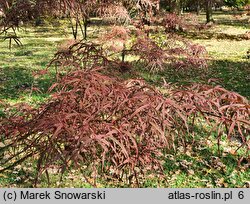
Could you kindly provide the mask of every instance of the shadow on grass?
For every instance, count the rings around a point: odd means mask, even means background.
[[[184,154],[180,154],[176,156],[166,159],[164,166],[164,171],[166,175],[171,175],[172,179],[175,178],[171,183],[172,183],[171,187],[209,187],[235,187],[236,182],[239,188],[245,186],[245,180],[241,178],[247,176],[247,170],[240,176],[232,172],[238,171],[237,160],[236,158],[229,154],[225,156],[220,158],[215,155],[207,148],[199,151],[199,152],[191,156]],[[182,177],[185,177],[184,182],[182,178]],[[187,180],[190,182],[185,182]],[[223,181],[219,180],[223,179]]]
[[[248,35],[249,34],[239,34],[237,35],[224,33],[220,33],[205,31],[196,31],[188,32],[189,31],[180,33],[179,34],[186,38],[193,39],[204,39],[208,40],[212,39],[225,40],[234,40],[238,41],[245,40],[249,40],[250,38]]]
[[[249,26],[248,19],[249,19],[248,17],[244,18],[244,15],[249,11],[239,10],[237,11],[215,11],[213,12],[213,16],[216,20],[216,24],[223,25],[233,26],[238,27],[244,27]],[[203,15],[205,19],[205,13],[204,13],[200,15]]]
[[[234,91],[250,99],[250,71],[249,66],[250,68],[250,63],[248,59],[245,59],[245,61],[236,62],[228,60],[212,60],[209,62],[209,66],[207,70],[205,69],[196,69],[188,68],[184,70],[178,71],[172,68],[167,68],[163,71],[156,73],[150,73],[149,71],[145,70],[143,64],[138,64],[133,66],[138,66],[137,77],[145,79],[149,83],[153,85],[160,86],[163,84],[163,78],[169,83],[174,83],[179,86],[192,84],[193,83],[206,83],[207,85],[209,79],[213,78],[218,79],[215,85],[220,85],[225,88],[231,91]],[[136,77],[134,75],[130,77]]]
[[[217,19],[216,24],[221,25],[233,26],[238,27],[249,27],[248,23],[249,25],[249,23],[247,19],[235,20],[228,20],[224,19],[222,20],[218,20]]]
[[[179,86],[183,85],[187,85],[191,83],[196,83],[200,82],[205,83],[207,79],[207,71],[203,69],[195,69],[187,68],[179,70],[175,68],[171,67],[166,67],[165,70],[160,71],[156,72],[151,72],[147,69],[145,69],[146,65],[142,63],[138,63],[132,65],[135,69],[136,74],[129,75],[125,78],[133,78],[137,77],[138,78],[142,78],[150,84],[156,86],[160,86],[164,83],[163,79],[168,83],[174,83]]]
[[[31,71],[22,67],[17,67],[13,68],[9,67],[8,68],[4,68],[0,69],[0,99],[8,99],[17,100],[21,97],[30,96],[40,97],[44,97],[47,93],[48,88],[52,85],[53,81],[53,79],[49,76],[38,79],[35,80],[33,76]],[[39,92],[36,92],[32,91],[32,87],[35,87],[39,89]]]
[[[207,39],[230,40],[234,40],[238,41],[243,40],[249,40],[250,38],[248,33],[239,34],[223,33],[215,31],[212,26],[211,30],[210,28],[192,30],[192,31],[188,30],[184,32],[177,33],[187,38],[196,39]],[[246,28],[250,29],[250,26],[249,21],[250,17],[243,18],[243,15],[242,17],[243,12],[237,11],[239,12],[215,12],[214,14],[216,21],[215,19],[215,24],[217,27],[222,25],[235,27],[236,30],[240,27],[242,28]],[[235,17],[231,16],[234,15]]]
[[[216,19],[216,24],[221,25],[231,26],[238,27],[249,27],[249,22],[248,20],[250,19],[249,17],[245,17],[244,19],[244,14],[247,12],[242,11],[240,12],[234,12],[222,13],[222,17],[224,15],[228,16],[228,19],[226,16],[226,18],[224,17]],[[216,16],[217,14],[219,18],[221,16],[216,13]]]
[[[220,84],[227,89],[233,91],[237,92],[242,95],[248,98],[250,98],[250,82],[249,84],[250,78],[250,60],[244,60],[246,61],[236,62],[228,60],[213,60],[210,66],[209,75],[208,73],[208,78],[217,78],[220,80]]]
[[[165,159],[164,168],[164,174],[170,176],[171,180],[171,187],[183,187],[187,188],[192,187],[237,187],[244,187],[246,184],[246,178],[248,177],[249,171],[248,164],[245,162],[241,163],[241,166],[238,166],[238,161],[240,156],[247,158],[247,156],[242,152],[238,155],[233,155],[227,152],[227,149],[232,147],[229,142],[225,144],[220,146],[221,155],[219,155],[218,148],[216,140],[217,136],[203,137],[208,134],[202,129],[196,127],[195,137],[196,137],[195,141],[187,144],[187,151],[185,152],[179,148],[175,150],[170,150],[167,154]],[[210,141],[210,145],[208,145],[207,141]],[[224,138],[223,141],[228,139]]]
[[[244,12],[243,11],[241,12],[229,12],[226,14],[227,13],[222,13],[222,15],[224,15],[228,16],[228,18],[224,18],[224,17],[216,19],[216,24],[221,25],[233,26],[238,27],[249,27],[248,17],[244,18],[243,16]],[[215,14],[219,16],[217,17],[220,17],[220,14],[216,14],[218,13]]]

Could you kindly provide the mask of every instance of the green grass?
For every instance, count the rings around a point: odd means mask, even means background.
[[[21,37],[22,46],[18,46],[13,43],[11,50],[8,47],[8,42],[2,40],[1,38],[0,45],[0,91],[0,99],[13,103],[18,102],[23,102],[28,100],[28,102],[36,103],[43,100],[48,97],[47,90],[53,82],[53,78],[49,77],[41,79],[34,79],[33,73],[39,70],[44,69],[52,58],[57,49],[57,45],[67,37],[60,34],[61,29],[56,29],[44,27],[38,27],[36,28],[27,28],[24,30],[22,30],[18,33]],[[31,88],[35,86],[40,89],[39,93],[31,91]],[[49,33],[45,31],[48,29]]]
[[[199,187],[209,188],[226,187],[246,187],[250,177],[250,170],[247,164],[243,164],[241,167],[237,167],[237,159],[232,155],[223,153],[222,156],[218,156],[216,148],[217,148],[215,143],[211,143],[210,140],[203,140],[206,142],[201,142],[196,145],[188,145],[186,153],[181,147],[174,151],[170,151],[165,155],[164,172],[164,176],[155,175],[155,173],[149,174],[151,173],[145,174],[143,180],[139,175],[140,187],[192,188]],[[84,174],[93,185],[94,181],[90,174],[86,175],[85,169],[72,170],[64,174],[60,182],[61,175],[56,167],[49,169],[50,177],[49,176],[50,183],[48,184],[45,174],[39,178],[40,181],[37,187],[68,187],[89,188],[94,186],[89,184],[82,175]],[[17,166],[14,170],[0,176],[0,187],[34,187],[35,170],[35,164],[29,161],[26,164]],[[96,187],[131,187],[127,182],[121,182],[117,183],[111,179],[105,179],[99,176],[96,180]],[[136,183],[132,181],[132,186],[136,187]]]
[[[237,35],[244,34],[249,28],[245,18],[237,20],[231,15],[221,12],[213,16],[217,23],[213,28],[202,33],[186,34],[186,37],[197,43],[204,45],[207,49],[209,54],[209,66],[206,72],[195,72],[188,70],[182,74],[176,73],[175,70],[168,70],[156,74],[152,74],[143,70],[143,66],[138,64],[136,69],[139,76],[143,78],[150,83],[155,85],[160,86],[163,77],[169,82],[178,85],[188,84],[193,82],[206,83],[211,78],[218,78],[218,83],[229,90],[235,91],[250,99],[250,61],[246,57],[246,53],[249,48],[249,41],[237,39]],[[66,39],[71,38],[68,28],[54,27],[47,25],[42,27],[28,28],[19,32],[23,46],[19,47],[13,44],[11,50],[8,49],[8,42],[0,38],[0,99],[13,104],[20,102],[27,102],[35,106],[44,101],[50,96],[47,92],[50,85],[54,82],[54,78],[48,74],[41,78],[34,78],[32,73],[45,68],[56,51],[58,45]],[[165,155],[164,172],[164,177],[148,173],[141,182],[141,186],[148,187],[246,187],[246,183],[250,181],[250,170],[247,164],[237,168],[237,158],[227,153],[233,148],[225,139],[221,145],[222,155],[218,155],[215,138],[206,139],[205,132],[200,132],[196,137],[200,139],[200,143],[188,147],[187,153],[182,149],[178,149],[174,152],[169,152]],[[35,176],[35,166],[34,161],[28,161],[24,164],[18,166],[13,170],[0,175],[0,187],[32,187]],[[73,170],[64,174],[62,182],[58,182],[60,175],[54,170],[50,169],[51,173],[50,180],[50,187],[91,187],[82,176],[82,170]],[[100,178],[97,178],[97,187],[129,187],[128,183],[118,183]],[[46,176],[42,174],[38,187],[48,187]],[[93,25],[89,30],[89,34],[92,38],[96,33],[99,25]],[[39,87],[39,92],[31,91],[32,86]],[[221,34],[227,34],[225,40]],[[202,15],[200,20],[204,21],[204,15]],[[128,78],[132,76],[127,74],[124,77]],[[232,39],[228,39],[228,36],[232,36]],[[92,182],[90,175],[87,175]]]

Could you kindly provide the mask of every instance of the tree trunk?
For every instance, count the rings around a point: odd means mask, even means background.
[[[206,2],[206,19],[207,23],[209,23],[213,21],[212,16],[212,7],[213,3],[212,0],[206,0],[205,4]]]
[[[78,21],[76,21],[75,26],[73,21],[74,20],[70,19],[71,26],[72,34],[75,40],[77,39],[78,29]]]
[[[126,46],[124,42],[123,44],[123,49],[121,55],[122,59],[122,63],[125,63],[125,56],[126,52],[125,54],[126,50]]]
[[[86,41],[87,37],[87,32],[88,20],[86,19],[84,23],[84,38]]]
[[[83,38],[85,41],[87,38],[87,31],[88,23],[88,19],[83,19],[81,24],[81,22],[79,22],[79,24]],[[82,24],[84,25],[82,27]]]
[[[179,15],[182,13],[182,0],[172,0],[170,4],[170,11],[171,13],[175,13]]]
[[[196,10],[196,14],[199,15],[200,15],[200,9],[201,11],[200,3],[201,2],[197,1]]]

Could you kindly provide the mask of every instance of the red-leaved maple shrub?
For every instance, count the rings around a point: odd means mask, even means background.
[[[220,145],[221,136],[225,133],[230,141],[232,137],[237,138],[241,141],[241,145],[234,151],[238,151],[242,147],[246,148],[247,154],[249,154],[250,148],[250,142],[249,138],[250,132],[250,105],[247,99],[240,95],[234,92],[231,92],[219,86],[214,87],[207,85],[195,85],[187,89],[189,90],[179,91],[175,92],[174,96],[176,100],[181,102],[181,107],[183,107],[187,113],[187,116],[191,117],[193,121],[195,116],[197,118],[197,113],[201,114],[201,117],[203,117],[209,125],[215,127],[212,129],[217,131],[218,143],[218,150],[220,151],[219,145]]]
[[[165,37],[163,43],[159,43],[157,39],[152,39],[141,31],[137,31],[136,37],[134,41],[130,42],[130,37],[129,30],[122,27],[115,26],[110,32],[106,33],[94,43],[91,42],[71,40],[67,41],[60,46],[52,61],[50,62],[49,67],[54,63],[56,70],[67,71],[74,69],[90,69],[94,66],[102,66],[114,68],[118,68],[117,70],[123,71],[130,70],[132,65],[126,61],[126,56],[128,55],[132,56],[143,65],[145,70],[152,72],[164,71],[166,69],[174,69],[178,72],[189,70],[200,70],[204,71],[207,67],[207,52],[204,46],[198,44],[194,44],[176,35],[170,35]],[[121,55],[121,61],[119,58]]]
[[[201,70],[205,71],[207,67],[207,52],[204,46],[197,44],[192,43],[186,40],[179,36],[172,34],[166,35],[164,40],[161,43],[146,36],[140,33],[136,41],[133,45],[131,49],[135,55],[140,57],[139,61],[145,64],[145,69],[146,69],[152,72],[164,71],[166,69],[175,69],[175,71],[180,72],[190,70]]]
[[[103,51],[102,45],[81,41],[70,41],[60,47],[50,65],[55,64],[57,71],[57,81],[49,90],[54,92],[49,101],[37,108],[33,108],[25,104],[16,105],[15,107],[5,106],[4,116],[0,116],[0,130],[5,146],[0,148],[0,152],[8,152],[8,156],[2,163],[2,168],[0,172],[13,167],[31,157],[37,158],[37,177],[53,164],[63,171],[68,168],[86,166],[86,171],[91,171],[95,175],[111,176],[122,180],[135,178],[139,186],[138,174],[154,171],[162,172],[162,163],[165,150],[176,149],[175,146],[187,146],[189,136],[197,118],[204,119],[211,126],[218,127],[217,132],[219,146],[223,132],[227,134],[229,141],[232,136],[240,139],[241,145],[236,147],[235,152],[244,147],[247,156],[250,150],[249,137],[249,102],[243,97],[238,94],[226,90],[220,87],[214,87],[203,85],[197,85],[180,90],[169,90],[167,96],[139,80],[124,81],[117,77],[113,77],[112,67],[120,63]],[[145,35],[145,39],[138,37],[131,50],[149,65],[153,63],[151,67],[162,65],[168,60],[173,60],[169,56],[186,54],[190,59],[203,53],[204,49],[198,45],[189,44],[185,41],[168,43],[169,49],[160,48],[168,45],[159,45]],[[182,42],[183,49],[176,46]],[[188,62],[192,64],[192,60]]]
[[[110,168],[122,171],[122,174],[136,175],[135,169],[136,167],[142,170],[148,168],[154,170],[162,168],[159,158],[162,156],[162,150],[173,148],[173,144],[177,136],[181,132],[186,132],[186,121],[184,113],[181,107],[170,99],[166,99],[157,91],[151,87],[146,86],[130,85],[134,83],[128,83],[120,82],[119,79],[109,77],[102,74],[97,70],[78,70],[70,72],[59,81],[53,88],[57,89],[50,101],[36,110],[22,106],[20,107],[21,115],[14,115],[7,119],[4,119],[1,123],[1,132],[7,142],[7,147],[15,148],[10,157],[6,162],[6,169],[13,165],[12,162],[15,160],[14,164],[34,155],[38,156],[38,172],[42,172],[51,165],[56,164],[63,168],[68,168],[72,164],[76,166],[87,165],[93,171],[98,168],[101,168],[101,173],[110,174]]]
[[[164,151],[174,149],[178,146],[187,147],[188,139],[197,119],[203,120],[217,131],[218,145],[220,145],[222,135],[227,134],[229,141],[234,137],[238,138],[241,142],[239,146],[235,147],[235,152],[244,148],[247,157],[250,149],[249,138],[249,132],[250,128],[249,117],[250,108],[249,103],[245,98],[236,93],[228,91],[218,86],[196,85],[179,90],[168,90],[167,96],[156,89],[139,80],[133,80],[125,81],[117,77],[112,77],[114,69],[118,67],[121,71],[130,66],[125,60],[127,55],[132,55],[138,57],[144,68],[150,71],[163,71],[171,66],[177,70],[198,69],[204,70],[207,66],[206,51],[204,47],[190,42],[172,34],[166,34],[161,42],[141,30],[135,30],[135,34],[124,27],[114,26],[110,32],[103,35],[102,42],[97,43],[73,40],[66,42],[60,46],[49,66],[55,65],[57,76],[57,82],[49,89],[53,93],[49,101],[37,108],[33,108],[25,104],[20,104],[13,107],[4,104],[0,104],[5,109],[0,116],[0,134],[4,142],[4,146],[0,148],[0,152],[7,153],[8,157],[2,161],[0,172],[11,168],[31,157],[37,159],[37,177],[55,164],[62,172],[73,167],[81,168],[85,165],[85,171],[93,172],[94,178],[98,175],[109,176],[122,180],[134,178],[139,186],[138,175],[151,171],[163,172]],[[175,30],[183,25],[183,21],[173,14],[169,14],[169,18],[165,18],[166,29]],[[107,6],[98,12],[102,12],[109,18],[115,15],[116,9],[108,10]],[[149,1],[141,1],[141,7],[151,5]],[[117,52],[122,59],[117,59]],[[40,74],[48,73],[41,70]],[[121,8],[118,12],[125,12]]]
[[[118,78],[110,77],[102,73],[104,68],[80,69],[75,68],[63,76],[58,77],[58,82],[50,88],[55,91],[51,98],[48,102],[36,109],[24,104],[16,106],[16,112],[1,118],[0,132],[5,142],[5,146],[1,147],[1,151],[8,152],[8,157],[3,163],[0,172],[10,168],[31,157],[38,159],[37,166],[38,176],[53,164],[63,171],[68,168],[86,166],[86,170],[91,171],[95,175],[111,176],[121,180],[135,178],[139,186],[138,175],[147,172],[148,170],[162,172],[162,161],[164,157],[163,150],[173,149],[177,146],[186,146],[187,138],[196,118],[204,118],[208,124],[218,127],[218,144],[220,144],[222,133],[227,129],[228,140],[232,136],[240,138],[242,144],[236,148],[234,152],[243,147],[248,155],[250,150],[248,134],[250,129],[249,118],[249,103],[244,97],[219,87],[214,87],[197,85],[183,90],[170,91],[167,97],[155,89],[138,80],[124,81]]]
[[[166,15],[165,13],[163,19],[159,22],[158,23],[164,27],[166,33],[181,32],[191,32],[195,31],[195,32],[210,28],[213,26],[210,24],[204,24],[199,22],[198,20],[198,16],[190,13],[179,15],[178,15],[175,13],[167,13]]]
[[[184,30],[186,26],[185,21],[181,17],[174,13],[168,13],[170,14],[166,14],[162,22],[162,24],[165,28],[166,33],[167,32],[171,32],[182,31]]]
[[[49,64],[48,67],[55,65],[56,70],[57,72],[59,68],[61,72],[63,71],[66,72],[73,70],[80,69],[92,69],[94,65],[95,66],[105,66],[108,62],[108,60],[105,53],[100,45],[90,42],[81,41],[69,40],[70,41],[66,41],[60,46],[59,46],[58,50],[54,57]]]

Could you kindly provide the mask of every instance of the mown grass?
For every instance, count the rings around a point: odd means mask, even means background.
[[[160,86],[163,78],[168,82],[178,85],[183,85],[195,82],[206,83],[211,78],[217,78],[216,83],[230,90],[235,91],[250,99],[250,61],[246,57],[246,53],[249,48],[249,41],[245,40],[237,39],[237,35],[245,33],[249,27],[246,23],[246,18],[237,20],[234,16],[223,13],[217,13],[213,18],[218,22],[215,26],[203,33],[185,34],[185,36],[195,42],[203,45],[207,48],[209,55],[209,66],[206,72],[194,72],[191,70],[187,70],[181,74],[172,70],[168,70],[155,74],[149,73],[144,70],[142,65],[137,64],[136,70],[139,76],[143,78],[150,83]],[[47,25],[39,27],[28,28],[19,32],[23,46],[20,47],[13,45],[11,50],[8,49],[8,42],[0,40],[0,99],[13,104],[19,102],[27,102],[33,105],[37,105],[45,100],[50,96],[47,92],[48,88],[54,81],[53,77],[47,76],[40,78],[34,78],[33,73],[34,72],[45,68],[57,49],[57,46],[66,39],[72,38],[68,29],[63,29],[62,26],[56,27]],[[237,158],[229,153],[233,146],[225,141],[221,146],[222,155],[218,155],[217,146],[217,142],[214,137],[207,138],[203,132],[201,132],[195,136],[200,139],[200,143],[189,145],[186,151],[180,148],[175,151],[166,153],[164,167],[164,176],[157,176],[149,173],[141,180],[140,187],[248,187],[250,179],[250,171],[248,163],[244,164],[240,167],[237,166]],[[0,175],[0,187],[33,187],[36,167],[35,162],[30,160],[12,170]],[[67,172],[62,176],[63,180],[59,182],[60,175],[56,169],[50,169],[50,184],[48,185],[46,176],[42,175],[38,187],[93,187],[82,176],[83,170],[74,170]],[[129,187],[128,183],[116,183],[111,179],[97,178],[97,187]],[[89,36],[96,35],[97,26],[93,25],[89,30]],[[39,92],[32,91],[33,86],[39,87]],[[227,33],[226,38],[216,36],[221,36],[221,33]],[[86,175],[92,183],[91,175]],[[125,74],[127,78],[132,77],[128,74]],[[200,20],[204,20],[204,15],[202,15]],[[232,40],[227,37],[232,35]]]
[[[42,69],[46,68],[49,61],[53,56],[57,48],[57,44],[65,39],[66,37],[60,34],[60,30],[51,28],[43,27],[39,27],[35,28],[27,28],[18,32],[21,37],[22,46],[17,46],[16,44],[12,44],[12,48],[10,50],[8,47],[8,41],[1,39],[0,48],[0,83],[0,99],[5,100],[8,102],[16,103],[17,102],[28,101],[34,104],[44,99],[49,96],[46,93],[48,88],[54,82],[49,78],[42,80],[35,80],[33,74],[35,72]],[[31,91],[31,89],[34,85],[38,87],[41,91],[39,94]]]

